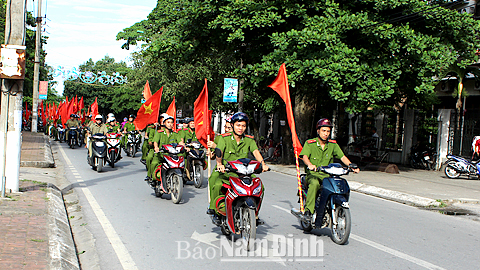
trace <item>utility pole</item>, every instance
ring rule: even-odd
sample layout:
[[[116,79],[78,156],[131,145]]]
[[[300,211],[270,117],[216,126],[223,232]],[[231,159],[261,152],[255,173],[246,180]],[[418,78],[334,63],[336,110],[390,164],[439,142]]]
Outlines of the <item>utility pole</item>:
[[[22,109],[23,87],[24,79],[3,79],[1,86],[1,97],[0,134],[0,149],[1,157],[0,170],[2,177],[2,197],[5,197],[5,191],[8,189],[14,192],[18,192],[19,188],[19,169],[20,161],[21,139]],[[6,7],[5,36],[5,44],[10,45],[25,46],[25,18],[26,0],[8,0]]]
[[[37,127],[38,111],[39,89],[39,74],[40,62],[41,40],[41,32],[42,18],[41,14],[42,0],[37,0],[38,2],[36,22],[36,46],[35,50],[34,69],[34,80],[33,89],[32,114],[32,118],[31,125],[32,123],[31,132],[37,132]]]
[[[238,95],[238,110],[239,112],[243,112],[244,104],[244,90],[242,86],[244,81],[243,77],[239,82]],[[240,68],[243,69],[243,59],[240,59]]]

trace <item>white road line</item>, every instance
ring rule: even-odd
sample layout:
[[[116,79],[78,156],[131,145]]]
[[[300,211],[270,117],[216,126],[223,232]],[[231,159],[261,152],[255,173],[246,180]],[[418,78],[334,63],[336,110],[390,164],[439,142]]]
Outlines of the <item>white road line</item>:
[[[372,247],[381,251],[388,253],[397,257],[411,262],[427,269],[446,270],[441,267],[428,262],[406,254],[402,252],[395,250],[383,245],[367,239],[354,234],[350,234],[350,238]],[[271,205],[278,209],[286,212],[290,214],[289,210],[284,208],[277,205]]]
[[[82,193],[83,192],[96,216],[103,229],[113,248],[123,268],[129,270],[137,270],[137,268],[127,249],[116,232],[114,228],[102,210],[100,206],[88,188],[81,188]],[[61,146],[58,147],[67,164],[72,164]],[[80,183],[79,186],[87,186],[83,183]],[[79,182],[83,182],[83,180],[76,180]]]
[[[92,194],[91,193],[88,188],[81,188],[99,221],[113,248],[124,269],[137,269],[137,268],[127,249],[111,224]]]

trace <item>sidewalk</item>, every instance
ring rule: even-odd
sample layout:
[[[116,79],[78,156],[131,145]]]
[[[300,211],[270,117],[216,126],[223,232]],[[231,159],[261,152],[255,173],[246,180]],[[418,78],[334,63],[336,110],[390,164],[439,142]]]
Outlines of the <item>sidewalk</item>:
[[[22,132],[21,166],[20,171],[20,193],[7,193],[7,199],[0,198],[0,269],[79,269],[79,265],[62,194],[54,185],[46,183],[56,183],[55,179],[58,172],[54,167],[54,162],[48,138],[41,133]]]
[[[450,179],[446,177],[442,171],[431,171],[403,168],[401,168],[399,174],[391,174],[383,172],[373,171],[362,171],[358,174],[350,174],[344,177],[348,180],[351,190],[387,199],[411,205],[423,207],[428,207],[431,209],[442,209],[448,212],[454,211],[459,214],[480,215],[480,180],[463,178],[455,179]],[[294,165],[279,165],[269,164],[269,167],[274,171],[290,175],[296,177],[296,169]],[[299,171],[304,172],[303,166]]]

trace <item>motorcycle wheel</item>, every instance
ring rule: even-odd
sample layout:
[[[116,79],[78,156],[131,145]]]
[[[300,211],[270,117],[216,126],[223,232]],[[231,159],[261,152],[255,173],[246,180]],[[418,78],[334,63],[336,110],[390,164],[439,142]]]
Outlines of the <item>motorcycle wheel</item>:
[[[96,167],[97,172],[101,172],[103,168],[103,158],[97,158],[98,165]]]
[[[116,167],[115,166],[115,154],[113,150],[112,152],[110,152],[109,164],[111,167],[112,168]]]
[[[343,207],[339,205],[336,205],[335,213],[331,213],[336,216],[337,225],[333,225],[333,217],[331,224],[331,240],[337,244],[342,245],[346,243],[349,237],[351,229],[351,217],[349,209]]]
[[[63,141],[63,136],[61,135],[59,135],[59,140],[61,144]]]
[[[457,171],[451,166],[447,165],[444,170],[445,174],[448,178],[454,179],[459,177],[460,175],[461,174]]]
[[[241,235],[244,249],[248,251],[253,250],[254,250],[255,241],[256,235],[256,220],[255,211],[256,210],[245,207],[241,208],[241,212],[242,210],[241,217],[243,220],[244,227],[241,231]]]
[[[137,151],[136,149],[136,145],[132,145],[131,147],[131,151],[130,154],[131,152],[131,157],[134,158]]]
[[[174,204],[178,204],[181,200],[183,192],[183,180],[180,176],[176,174],[172,174],[171,177],[171,197],[172,201]]]
[[[202,186],[203,182],[203,177],[204,179],[203,173],[203,169],[200,164],[196,164],[194,165],[193,178],[194,185],[196,188],[200,188]]]

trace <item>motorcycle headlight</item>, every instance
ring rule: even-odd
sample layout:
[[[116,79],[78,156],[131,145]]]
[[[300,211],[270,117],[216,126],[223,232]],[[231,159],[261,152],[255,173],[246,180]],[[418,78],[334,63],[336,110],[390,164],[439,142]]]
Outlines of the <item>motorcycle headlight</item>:
[[[260,193],[261,189],[261,185],[260,185],[253,190],[253,195],[256,195]]]
[[[98,147],[103,147],[104,146],[104,142],[97,142],[99,141],[95,142],[95,145]]]
[[[247,193],[245,189],[241,187],[233,181],[231,181],[235,187],[235,188],[240,194],[244,195],[248,194]]]

